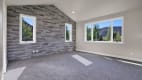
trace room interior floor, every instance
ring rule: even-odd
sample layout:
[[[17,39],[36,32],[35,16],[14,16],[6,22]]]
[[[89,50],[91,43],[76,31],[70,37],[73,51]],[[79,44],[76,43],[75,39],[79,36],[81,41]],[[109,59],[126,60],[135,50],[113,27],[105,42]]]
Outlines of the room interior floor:
[[[8,73],[13,70],[15,69],[22,68],[22,71],[18,74],[20,74],[17,78],[17,80],[142,80],[142,67],[140,66],[124,63],[118,61],[114,59],[104,58],[103,56],[92,54],[80,52],[67,52],[69,53],[64,53],[54,54],[46,56],[35,57],[31,59],[18,61],[14,61],[9,63],[8,68]],[[86,61],[87,59],[90,63],[89,65],[85,65],[73,57],[73,55],[78,55],[85,59]],[[10,74],[13,78],[14,76],[13,77],[11,72]],[[15,75],[14,72],[13,75]],[[16,77],[18,75],[17,73]]]

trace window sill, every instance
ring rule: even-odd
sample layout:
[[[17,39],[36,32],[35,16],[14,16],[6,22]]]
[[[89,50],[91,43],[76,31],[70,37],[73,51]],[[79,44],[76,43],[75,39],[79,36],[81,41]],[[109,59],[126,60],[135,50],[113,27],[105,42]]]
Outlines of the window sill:
[[[71,41],[64,41],[67,42],[73,42]]]
[[[116,44],[123,44],[125,42],[118,42],[106,41],[85,41],[85,43],[98,43],[103,44],[103,43]]]
[[[37,42],[35,41],[29,41],[23,42],[25,41],[20,41],[19,45],[20,44],[33,44]]]

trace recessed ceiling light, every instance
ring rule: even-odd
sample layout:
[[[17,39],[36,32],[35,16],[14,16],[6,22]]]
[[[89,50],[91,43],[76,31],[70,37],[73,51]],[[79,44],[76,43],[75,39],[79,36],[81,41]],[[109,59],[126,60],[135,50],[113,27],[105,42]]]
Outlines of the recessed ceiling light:
[[[72,11],[72,14],[75,14],[75,11]]]

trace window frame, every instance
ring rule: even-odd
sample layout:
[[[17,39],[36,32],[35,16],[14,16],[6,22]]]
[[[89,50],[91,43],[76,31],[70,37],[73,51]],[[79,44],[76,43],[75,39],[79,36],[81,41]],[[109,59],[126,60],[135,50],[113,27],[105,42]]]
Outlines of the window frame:
[[[114,43],[123,44],[124,42],[124,17],[122,16],[120,17],[119,17],[108,19],[97,21],[93,22],[95,21],[91,22],[89,22],[85,24],[84,33],[85,31],[84,36],[85,34],[84,38],[85,36],[84,40],[85,42],[89,42],[100,43]],[[91,41],[87,41],[87,33],[86,29],[87,29],[86,25],[90,24],[93,25],[97,23],[106,22],[106,21],[110,21],[111,23],[111,37],[110,41],[94,41],[93,38],[93,34],[94,36],[93,31],[93,26],[92,28],[91,33],[92,37],[91,35]],[[122,26],[121,31],[122,29],[121,35],[122,33],[121,40],[122,41],[118,42],[114,41],[113,38],[113,21],[118,19],[121,19],[122,21]]]
[[[19,40],[20,44],[25,44],[36,43],[36,17],[34,16],[24,14],[20,14],[19,21],[20,19],[19,26]],[[31,41],[22,41],[22,18],[24,17],[28,17],[33,19],[34,20],[33,27],[33,40]]]
[[[65,42],[72,42],[72,24],[68,23],[65,23]],[[71,27],[71,30],[69,32],[69,36],[70,34],[69,39],[70,40],[66,40],[66,26]],[[71,26],[68,26],[69,25]]]

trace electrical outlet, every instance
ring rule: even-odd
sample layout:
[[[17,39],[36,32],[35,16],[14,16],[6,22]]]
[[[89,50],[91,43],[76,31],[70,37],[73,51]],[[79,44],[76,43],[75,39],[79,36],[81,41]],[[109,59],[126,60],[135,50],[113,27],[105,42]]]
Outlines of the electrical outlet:
[[[39,50],[35,50],[36,53],[39,53]]]
[[[35,52],[37,51],[33,50],[33,54],[37,53]]]

